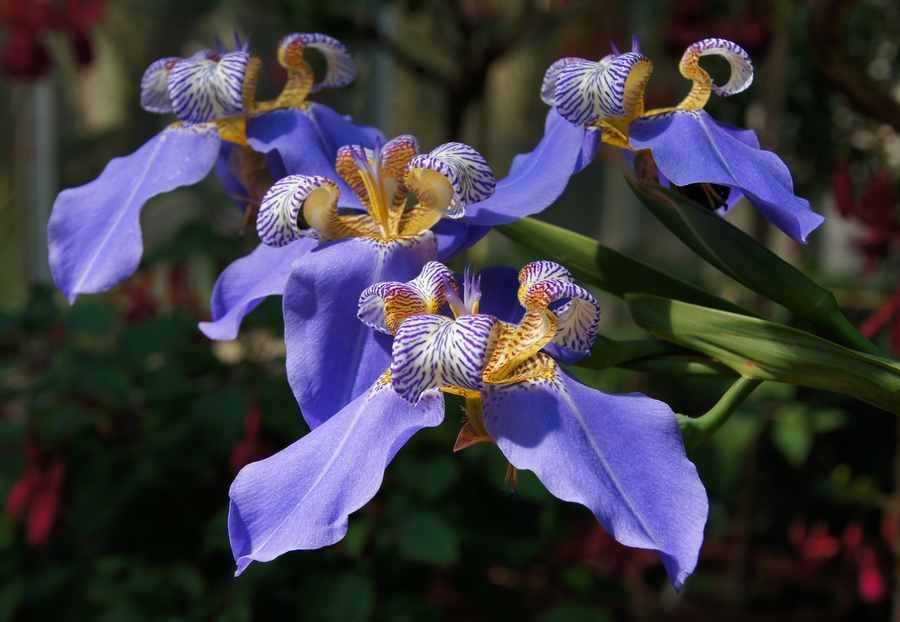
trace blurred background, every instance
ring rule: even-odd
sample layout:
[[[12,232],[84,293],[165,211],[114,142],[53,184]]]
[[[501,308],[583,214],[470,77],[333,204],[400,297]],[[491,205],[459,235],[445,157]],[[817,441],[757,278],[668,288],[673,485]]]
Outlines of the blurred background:
[[[398,455],[376,500],[352,517],[348,538],[327,550],[289,554],[234,578],[226,531],[227,488],[239,467],[285,446],[306,432],[285,378],[280,300],[270,300],[250,316],[236,342],[211,343],[199,333],[215,277],[227,263],[251,250],[256,240],[238,235],[242,217],[215,179],[156,198],[143,211],[145,257],[139,273],[106,295],[84,296],[71,308],[51,285],[46,266],[46,219],[57,192],[92,180],[111,158],[132,152],[170,120],[140,110],[137,87],[144,68],[157,57],[187,54],[239,31],[271,70],[278,38],[289,32],[327,32],[349,45],[360,72],[351,87],[322,93],[315,99],[391,135],[413,133],[425,150],[452,138],[475,145],[502,177],[515,153],[529,151],[541,136],[546,108],[537,95],[544,69],[560,56],[600,57],[637,35],[656,68],[647,95],[653,105],[672,105],[689,89],[675,68],[685,46],[708,35],[732,39],[749,51],[758,70],[753,88],[732,100],[713,99],[707,109],[719,119],[758,130],[763,146],[778,151],[792,169],[796,188],[828,219],[807,248],[796,245],[742,204],[728,217],[830,287],[864,333],[900,355],[900,210],[896,196],[900,174],[900,6],[894,0],[750,1],[401,0],[328,2],[313,0],[0,0],[0,503],[0,620],[294,620],[356,622],[371,620],[537,620],[545,622],[644,620],[900,620],[898,434],[894,419],[846,397],[765,383],[712,442],[693,455],[710,495],[711,511],[701,563],[682,594],[674,593],[653,554],[616,545],[583,508],[553,500],[527,472],[511,492],[499,452],[481,445],[453,455],[454,424],[423,432]],[[625,185],[618,155],[605,152],[543,217],[745,304],[760,306],[753,296],[698,260],[642,208]],[[609,391],[645,391],[689,415],[712,406],[732,377],[672,375],[661,369],[578,371]],[[494,232],[453,265],[520,264],[532,256]],[[606,337],[625,338],[639,334],[619,301],[602,295]],[[273,69],[261,87],[274,94],[281,76]]]

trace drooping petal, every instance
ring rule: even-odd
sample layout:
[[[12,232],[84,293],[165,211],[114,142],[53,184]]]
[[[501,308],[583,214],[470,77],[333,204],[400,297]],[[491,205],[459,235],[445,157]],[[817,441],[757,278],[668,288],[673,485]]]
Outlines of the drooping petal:
[[[294,264],[299,261],[319,242],[315,238],[305,237],[279,248],[260,243],[253,252],[232,262],[222,273],[216,281],[210,303],[212,319],[199,325],[201,331],[210,339],[227,340],[236,338],[243,318],[261,303],[266,297],[282,295]]]
[[[455,320],[439,315],[416,315],[408,318],[401,325],[394,339],[392,350],[391,381],[395,391],[403,398],[415,404],[426,390],[449,386],[460,387],[478,391],[481,387],[481,378],[487,358],[493,330],[497,320],[491,316],[479,314],[461,316]]]
[[[140,210],[149,199],[179,187],[197,183],[207,175],[215,163],[221,141],[213,126],[172,126],[157,135],[132,154],[111,160],[96,180],[79,187],[65,190],[58,195],[48,224],[49,258],[53,279],[71,303],[79,294],[105,291],[134,272],[140,260],[143,248],[140,227]]]
[[[323,55],[325,62],[325,76],[313,86],[312,92],[327,88],[345,87],[355,79],[356,69],[351,56],[344,44],[330,36],[319,33],[293,33],[283,37],[279,44],[279,49],[300,45],[305,49],[314,49]]]
[[[347,531],[349,515],[364,506],[377,492],[381,485],[385,469],[402,446],[419,430],[439,425],[443,418],[443,399],[436,391],[426,395],[415,406],[399,397],[385,381],[378,383],[317,428],[285,449],[264,460],[247,465],[240,471],[229,491],[230,503],[228,525],[232,550],[239,574],[253,561],[269,561],[288,551],[314,549],[334,544],[343,538]]]
[[[140,86],[140,102],[143,109],[149,112],[165,114],[174,112],[168,92],[168,77],[173,66],[181,59],[177,57],[166,57],[153,62],[148,67],[143,74]]]
[[[227,53],[218,58],[205,55],[178,60],[171,69],[168,78],[168,94],[175,113],[179,120],[194,123],[206,122],[238,114],[244,111],[243,98],[244,80],[250,57],[247,52],[239,50]]]
[[[376,283],[365,289],[359,298],[358,319],[373,329],[386,334],[394,334],[404,320],[413,315],[436,314],[447,301],[446,291],[448,287],[453,287],[453,274],[445,265],[432,260],[425,265],[419,275],[409,282],[398,282],[392,281]]]
[[[638,394],[610,395],[585,387],[558,370],[555,379],[495,387],[487,386],[482,394],[486,427],[504,455],[515,468],[533,471],[549,491],[560,499],[585,505],[618,541],[628,546],[658,550],[674,586],[679,589],[696,566],[708,510],[707,496],[694,466],[686,457],[676,418],[668,405]]]
[[[361,293],[370,285],[384,281],[406,281],[414,278],[428,261],[434,259],[436,251],[433,235],[425,234],[415,239],[382,244],[361,238],[352,238],[323,244],[304,256],[290,276],[284,293],[285,340],[287,348],[287,376],[306,420],[312,429],[364,392],[390,365],[390,338],[367,327],[356,316]]]
[[[539,213],[554,203],[565,189],[571,177],[585,167],[592,160],[597,144],[597,131],[572,124],[561,117],[554,109],[548,113],[545,129],[545,134],[532,152],[518,155],[514,160],[508,176],[498,182],[494,194],[485,200],[469,206],[464,219],[466,223],[480,226],[506,224],[526,216]]]
[[[691,112],[677,112],[638,119],[631,125],[630,142],[634,150],[650,149],[660,171],[673,183],[680,186],[697,183],[720,184],[738,190],[774,224],[793,239],[805,243],[808,235],[824,221],[823,217],[810,209],[808,200],[795,196],[789,170],[776,154],[756,148],[719,124],[704,111]]]

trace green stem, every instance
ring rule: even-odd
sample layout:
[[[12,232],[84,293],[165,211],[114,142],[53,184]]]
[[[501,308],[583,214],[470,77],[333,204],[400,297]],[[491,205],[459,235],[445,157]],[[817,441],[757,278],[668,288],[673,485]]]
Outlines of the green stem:
[[[693,418],[682,415],[678,417],[685,443],[688,449],[692,450],[707,440],[724,425],[733,413],[756,388],[763,381],[740,376],[729,388],[709,411],[699,417]]]

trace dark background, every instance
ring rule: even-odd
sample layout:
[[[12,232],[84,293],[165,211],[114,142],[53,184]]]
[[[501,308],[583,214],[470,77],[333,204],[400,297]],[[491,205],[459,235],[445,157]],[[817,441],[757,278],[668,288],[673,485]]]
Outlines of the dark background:
[[[888,305],[898,282],[896,189],[900,165],[900,71],[897,63],[900,10],[893,0],[810,2],[582,2],[559,0],[350,1],[126,0],[0,0],[0,135],[0,502],[0,620],[446,620],[890,620],[896,601],[897,433],[894,418],[845,397],[765,383],[710,444],[693,455],[710,494],[710,517],[701,562],[682,594],[674,593],[654,555],[617,546],[584,509],[554,500],[525,472],[515,493],[504,482],[505,465],[494,447],[478,446],[452,455],[454,403],[446,426],[421,433],[398,455],[376,499],[352,517],[347,539],[325,550],[290,554],[234,577],[225,528],[228,484],[240,465],[286,446],[306,431],[286,382],[279,300],[271,300],[250,316],[236,342],[210,343],[198,331],[218,271],[256,244],[238,235],[241,216],[214,180],[155,199],[144,211],[145,255],[140,272],[105,296],[84,296],[71,308],[47,281],[43,227],[56,192],[92,180],[110,158],[131,152],[171,120],[142,112],[137,86],[144,68],[157,57],[185,54],[241,32],[271,70],[278,38],[289,32],[327,32],[349,45],[360,71],[353,85],[315,98],[391,135],[413,133],[426,151],[449,139],[471,143],[502,177],[515,153],[530,150],[541,136],[546,108],[537,95],[544,69],[559,56],[600,57],[637,34],[656,67],[647,98],[655,105],[673,105],[689,88],[675,70],[684,47],[708,35],[734,39],[751,53],[757,69],[755,86],[731,100],[713,99],[707,109],[717,118],[752,128],[790,164],[798,191],[829,218],[806,248],[793,243],[742,204],[728,217],[833,289],[852,320],[886,347],[900,352],[900,310]],[[611,150],[572,181],[561,201],[543,216],[745,304],[761,303],[697,259],[643,211],[622,180],[620,157]],[[589,373],[591,383],[615,391],[640,390],[667,401],[679,412],[696,415],[709,408],[732,379],[611,369]],[[453,266],[519,265],[529,256],[494,232]],[[603,295],[605,337],[638,335],[621,303]],[[280,77],[275,69],[264,74],[263,92],[275,93]],[[49,21],[41,10],[50,5],[62,18]]]

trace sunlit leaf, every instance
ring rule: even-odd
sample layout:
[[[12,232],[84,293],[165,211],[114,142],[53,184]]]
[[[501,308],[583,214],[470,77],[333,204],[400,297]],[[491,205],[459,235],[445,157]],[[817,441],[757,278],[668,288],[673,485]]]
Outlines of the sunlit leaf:
[[[637,324],[654,335],[710,356],[748,378],[780,381],[845,394],[867,402],[895,414],[900,414],[900,364],[881,357],[859,353],[806,332],[777,323],[647,295],[635,295],[628,298],[632,315]]]

